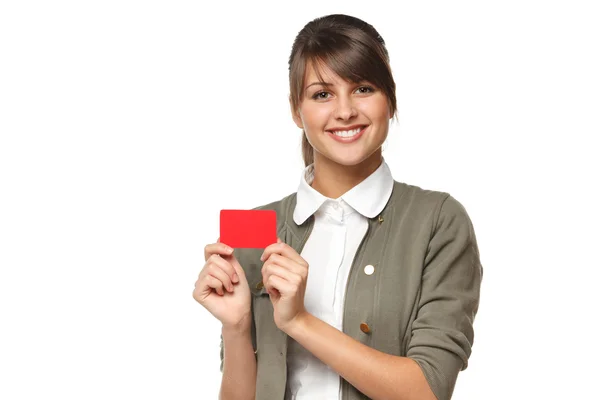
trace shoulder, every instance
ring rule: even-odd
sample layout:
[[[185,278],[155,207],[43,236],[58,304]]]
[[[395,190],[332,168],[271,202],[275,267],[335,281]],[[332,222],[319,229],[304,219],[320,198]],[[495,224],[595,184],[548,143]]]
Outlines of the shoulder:
[[[260,205],[253,208],[253,210],[275,210],[278,214],[286,211],[291,207],[295,206],[296,200],[296,192],[289,194],[282,198],[269,203]]]
[[[433,212],[441,210],[441,206],[451,195],[447,192],[431,189],[395,180],[392,195],[390,201],[391,205],[396,208],[408,209],[412,212]]]
[[[402,215],[409,215],[423,222],[423,218],[430,221],[433,229],[442,222],[456,220],[470,225],[470,219],[466,210],[462,203],[455,197],[449,193],[441,190],[436,190],[402,182],[394,181],[394,190],[390,202],[393,208]]]

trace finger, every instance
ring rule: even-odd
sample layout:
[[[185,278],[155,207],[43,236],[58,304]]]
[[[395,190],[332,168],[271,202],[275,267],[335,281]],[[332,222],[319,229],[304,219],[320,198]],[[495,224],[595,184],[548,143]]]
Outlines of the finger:
[[[265,262],[263,265],[263,269],[267,264],[272,264],[281,266],[293,273],[298,275],[302,277],[308,275],[308,268],[305,267],[288,258],[274,252]]]
[[[267,259],[273,254],[279,254],[288,258],[303,266],[308,267],[308,263],[290,246],[283,242],[270,245],[266,247],[261,257],[261,261],[265,261]]]
[[[207,273],[206,276],[209,276],[220,281],[224,290],[226,290],[229,292],[233,292],[233,285],[230,280],[228,276],[221,270],[215,267],[216,268],[212,270]]]
[[[295,286],[299,286],[302,282],[302,277],[298,274],[293,272],[286,268],[276,264],[270,263],[263,267],[263,279],[268,282],[268,278],[274,275],[286,280]]]
[[[223,243],[217,242],[219,243],[214,243],[206,245],[204,249],[204,257],[206,262],[210,256],[214,254],[227,255],[229,255],[233,253],[233,248],[230,247]]]
[[[233,266],[227,261],[217,255],[212,255],[207,262],[206,267],[207,274],[213,275],[215,277],[221,280],[225,286],[228,290],[232,291],[233,287],[233,276],[235,273]]]
[[[206,285],[207,286],[214,289],[216,293],[223,297],[224,294],[224,289],[223,284],[221,280],[211,275],[207,275],[204,280]]]
[[[243,269],[238,261],[234,255],[233,254],[228,256],[225,255],[220,257],[222,258],[228,262],[233,266],[234,272],[232,276],[231,277],[232,281],[236,283],[240,281],[240,276],[241,276],[245,277],[245,273]]]
[[[265,284],[265,286],[270,295],[278,296],[287,293],[295,293],[296,288],[286,280],[276,275],[271,275],[268,280]]]

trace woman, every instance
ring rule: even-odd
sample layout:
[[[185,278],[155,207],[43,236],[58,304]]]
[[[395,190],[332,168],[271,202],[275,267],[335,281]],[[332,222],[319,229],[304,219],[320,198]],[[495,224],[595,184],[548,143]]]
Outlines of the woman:
[[[291,109],[293,119],[302,132],[305,167],[296,193],[256,209],[277,210],[279,242],[264,249],[231,249],[223,242],[206,245],[205,264],[196,283],[194,298],[222,322],[221,349],[221,399],[255,398],[259,400],[288,399],[450,399],[459,371],[466,368],[474,338],[473,321],[478,308],[482,270],[473,226],[463,206],[447,193],[423,189],[394,180],[382,155],[382,146],[388,134],[389,123],[396,113],[395,86],[384,41],[371,25],[347,15],[331,15],[309,22],[297,35],[289,60]]]

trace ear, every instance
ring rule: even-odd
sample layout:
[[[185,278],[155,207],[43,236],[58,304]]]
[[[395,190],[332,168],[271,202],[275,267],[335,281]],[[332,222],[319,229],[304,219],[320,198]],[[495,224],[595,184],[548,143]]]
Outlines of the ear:
[[[304,124],[303,126],[302,120],[299,114],[299,111],[294,109],[292,104],[291,97],[290,95],[289,100],[290,108],[293,120],[298,127],[298,128],[303,129],[304,129]]]

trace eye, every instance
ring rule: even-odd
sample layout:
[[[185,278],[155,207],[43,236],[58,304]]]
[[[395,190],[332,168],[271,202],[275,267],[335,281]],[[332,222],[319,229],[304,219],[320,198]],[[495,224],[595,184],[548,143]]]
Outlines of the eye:
[[[328,97],[322,95],[327,95],[330,93],[323,91],[318,91],[320,92],[316,92],[312,97],[312,99],[318,100],[319,99],[327,99]]]
[[[372,87],[368,86],[362,86],[357,89],[360,93],[370,93],[374,91],[374,89]]]

